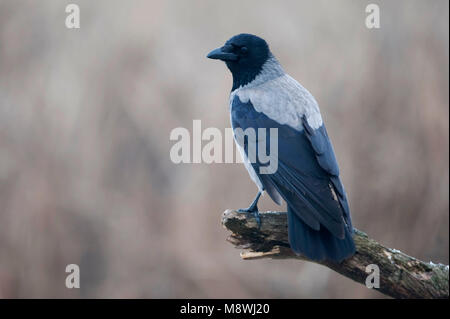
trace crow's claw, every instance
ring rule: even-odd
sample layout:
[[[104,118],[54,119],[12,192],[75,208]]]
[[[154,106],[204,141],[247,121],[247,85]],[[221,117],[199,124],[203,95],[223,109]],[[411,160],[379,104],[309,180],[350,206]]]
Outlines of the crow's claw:
[[[253,213],[259,229],[261,228],[261,221],[260,214],[256,205],[254,206],[256,207],[251,207],[244,209],[238,209],[237,212],[244,213]]]

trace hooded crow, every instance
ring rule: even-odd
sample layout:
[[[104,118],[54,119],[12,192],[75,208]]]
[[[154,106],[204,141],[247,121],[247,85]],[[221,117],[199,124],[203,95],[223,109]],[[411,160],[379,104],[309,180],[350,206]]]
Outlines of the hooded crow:
[[[232,126],[237,146],[243,157],[243,161],[252,179],[258,187],[258,194],[249,208],[239,210],[243,212],[258,212],[257,203],[262,192],[266,191],[277,204],[281,204],[281,199],[287,202],[289,244],[294,251],[316,261],[330,261],[339,262],[355,254],[355,247],[352,237],[353,230],[346,193],[339,177],[339,169],[332,145],[323,122],[317,102],[311,94],[293,78],[286,74],[277,60],[271,52],[265,40],[250,34],[240,34],[231,38],[221,47],[210,52],[206,57],[224,61],[233,75],[233,84],[229,100]],[[261,173],[262,162],[258,159],[249,161],[249,145],[251,138],[236,139],[238,129],[246,130],[250,128],[254,130],[276,128],[278,148],[277,169],[269,174]],[[273,139],[269,135],[265,137],[268,149]]]

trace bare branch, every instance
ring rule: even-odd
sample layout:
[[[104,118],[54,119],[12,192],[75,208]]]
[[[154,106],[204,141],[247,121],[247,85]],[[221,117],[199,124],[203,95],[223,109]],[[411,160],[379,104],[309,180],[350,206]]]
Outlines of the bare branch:
[[[449,265],[426,263],[403,253],[397,250],[386,247],[371,239],[363,232],[355,230],[354,239],[358,252],[352,257],[340,263],[324,262],[319,263],[355,281],[364,284],[368,275],[365,267],[373,263],[380,268],[380,284],[379,291],[394,298],[449,298]],[[261,226],[259,230],[253,213],[239,213],[233,210],[226,210],[222,217],[222,222],[225,228],[232,232],[227,240],[237,247],[246,250],[241,253],[241,257],[245,260],[268,258],[284,259],[291,258],[311,261],[304,257],[297,255],[289,248],[287,230],[287,214],[283,212],[260,212]]]

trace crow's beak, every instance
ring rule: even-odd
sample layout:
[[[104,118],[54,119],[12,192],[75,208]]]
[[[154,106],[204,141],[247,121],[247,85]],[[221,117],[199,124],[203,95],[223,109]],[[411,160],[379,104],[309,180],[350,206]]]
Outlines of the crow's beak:
[[[238,58],[239,57],[235,54],[231,52],[225,52],[230,50],[230,47],[226,46],[223,46],[223,47],[212,50],[207,56],[207,58],[214,59],[218,59],[224,61],[236,61]]]

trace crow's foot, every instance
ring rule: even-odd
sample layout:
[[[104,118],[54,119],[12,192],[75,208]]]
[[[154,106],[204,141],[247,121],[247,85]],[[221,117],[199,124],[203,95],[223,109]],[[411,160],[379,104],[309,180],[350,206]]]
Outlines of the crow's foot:
[[[246,213],[253,213],[255,217],[258,226],[258,230],[261,226],[261,221],[260,216],[257,205],[259,199],[261,195],[261,192],[258,192],[255,199],[249,207],[245,209],[238,209],[237,212]]]

